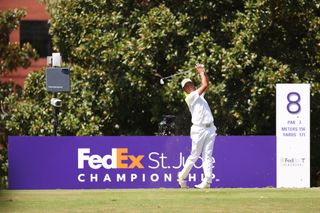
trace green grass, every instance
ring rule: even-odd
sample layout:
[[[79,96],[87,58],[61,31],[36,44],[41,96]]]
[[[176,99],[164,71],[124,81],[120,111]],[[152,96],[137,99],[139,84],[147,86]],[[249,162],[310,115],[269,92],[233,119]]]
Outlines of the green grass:
[[[279,189],[265,188],[263,189],[208,189],[204,190],[186,189],[148,189],[126,190],[49,190],[40,191],[38,190],[30,191],[0,191],[0,212],[103,212],[141,212],[145,213],[154,212],[163,212],[167,213],[176,212],[233,212],[256,212],[260,213],[265,212],[320,212],[320,188],[302,189]]]

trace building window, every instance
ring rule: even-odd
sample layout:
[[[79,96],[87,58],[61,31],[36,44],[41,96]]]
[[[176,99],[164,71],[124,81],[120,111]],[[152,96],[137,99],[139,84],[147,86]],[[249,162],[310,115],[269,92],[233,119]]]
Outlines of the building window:
[[[36,49],[37,52],[40,57],[45,57],[49,55],[51,55],[52,50],[51,47],[51,41],[49,33],[49,26],[48,21],[29,21],[23,20],[25,21],[21,21],[20,28],[20,43],[21,47],[24,43],[30,43],[34,49]]]

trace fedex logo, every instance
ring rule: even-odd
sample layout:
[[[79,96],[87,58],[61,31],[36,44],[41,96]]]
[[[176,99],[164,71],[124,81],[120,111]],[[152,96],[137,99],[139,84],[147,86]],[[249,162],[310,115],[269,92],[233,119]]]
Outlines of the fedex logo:
[[[144,167],[141,162],[142,158],[143,160],[144,155],[140,155],[136,156],[132,155],[128,155],[128,148],[112,148],[112,152],[111,155],[100,156],[100,155],[95,154],[91,155],[90,152],[90,148],[79,148],[78,151],[78,169],[83,169],[84,167],[85,162],[87,162],[88,166],[93,169],[98,169],[102,167],[106,169],[132,169],[136,167],[140,169],[144,168]]]

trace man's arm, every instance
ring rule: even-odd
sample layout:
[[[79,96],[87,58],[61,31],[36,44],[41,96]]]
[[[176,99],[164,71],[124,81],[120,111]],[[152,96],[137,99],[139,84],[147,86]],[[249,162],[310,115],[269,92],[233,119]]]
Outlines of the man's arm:
[[[200,75],[201,79],[201,85],[197,90],[200,96],[205,92],[209,84],[207,75],[205,74],[204,70],[204,66],[201,64],[197,64],[196,67],[197,71]]]

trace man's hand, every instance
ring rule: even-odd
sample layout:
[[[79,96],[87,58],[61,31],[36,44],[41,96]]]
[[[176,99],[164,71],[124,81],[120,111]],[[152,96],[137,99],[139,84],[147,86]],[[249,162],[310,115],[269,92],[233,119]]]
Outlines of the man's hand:
[[[204,72],[204,65],[202,64],[197,64],[195,68],[196,68],[196,69],[199,74],[203,72]]]

